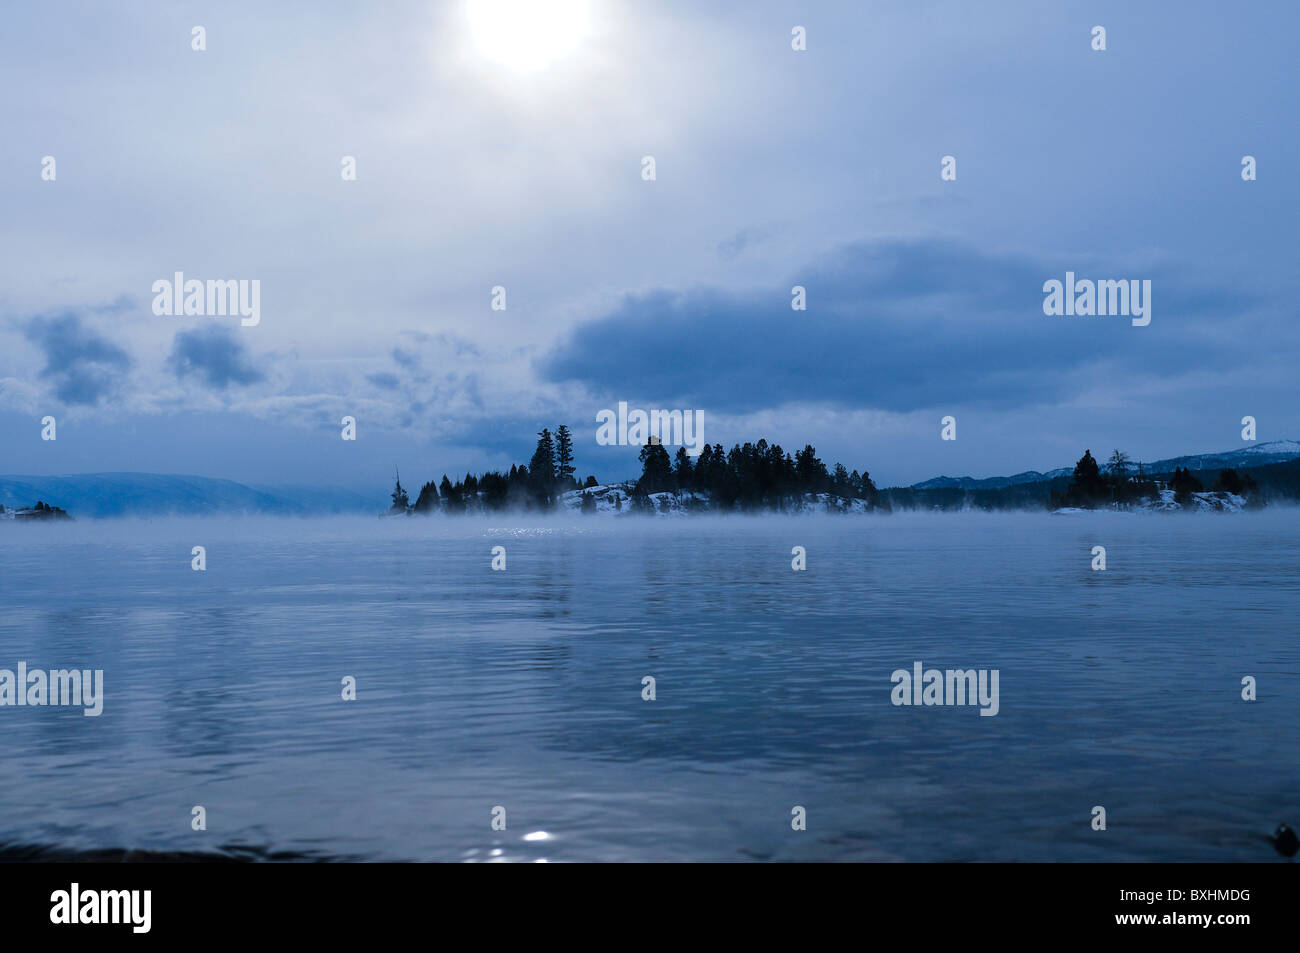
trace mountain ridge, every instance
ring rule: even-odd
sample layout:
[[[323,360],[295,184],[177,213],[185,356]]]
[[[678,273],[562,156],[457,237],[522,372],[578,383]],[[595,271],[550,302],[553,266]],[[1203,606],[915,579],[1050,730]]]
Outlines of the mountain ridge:
[[[1278,462],[1284,462],[1300,457],[1300,441],[1276,440],[1228,451],[1186,455],[1150,462],[1141,462],[1146,473],[1167,473],[1179,467],[1193,470],[1232,469],[1243,466],[1256,466]],[[1061,477],[1069,477],[1073,472],[1073,466],[1043,472],[1027,471],[1010,476],[998,476],[983,478],[941,476],[910,485],[911,489],[957,488],[962,489],[996,489],[1028,483],[1042,482]],[[1109,469],[1103,462],[1099,461],[1103,473]]]
[[[123,471],[44,476],[0,475],[0,503],[9,508],[29,507],[39,500],[60,506],[77,516],[100,517],[159,515],[194,515],[239,513],[306,516],[347,513],[372,513],[384,509],[384,490],[371,497],[345,488],[329,486],[246,484],[227,479],[178,474],[160,474]]]
[[[229,514],[312,516],[342,514],[376,514],[388,509],[387,488],[380,488],[372,495],[336,486],[249,483],[192,475],[118,471],[48,476],[0,475],[0,504],[11,509],[32,507],[38,500],[63,508],[77,516],[98,517]],[[1226,451],[1186,455],[1142,464],[1147,473],[1165,473],[1183,467],[1195,470],[1229,469],[1283,462],[1300,458],[1300,441],[1277,440]],[[1071,475],[1072,466],[1042,472],[1031,470],[1011,475],[981,478],[939,476],[904,489],[996,489],[1043,482]]]

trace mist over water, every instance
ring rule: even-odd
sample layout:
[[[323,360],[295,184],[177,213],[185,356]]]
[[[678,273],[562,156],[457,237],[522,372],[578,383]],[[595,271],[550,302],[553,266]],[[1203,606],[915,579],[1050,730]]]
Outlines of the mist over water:
[[[659,519],[375,518],[112,521],[0,526],[0,667],[104,669],[104,713],[87,719],[79,708],[0,707],[0,846],[40,845],[65,850],[253,851],[333,858],[419,860],[1270,860],[1277,856],[1262,838],[1280,822],[1300,823],[1300,648],[1300,511],[1273,509],[1229,516],[987,514]],[[971,707],[894,707],[890,674],[919,660],[928,667],[1000,670],[1000,712],[993,718]],[[1108,831],[1090,830],[1093,805],[1106,806]],[[189,829],[193,805],[206,807],[207,832]],[[808,831],[790,830],[793,806],[807,808]],[[191,571],[191,548],[206,546],[207,571]],[[807,548],[807,572],[790,570],[794,545]],[[1244,675],[1258,679],[1258,701],[1241,700]],[[1090,569],[1094,545],[1107,547],[1107,571]],[[341,679],[357,678],[357,701],[341,701]],[[506,807],[508,829],[491,831],[491,809]],[[495,545],[507,548],[507,571],[490,570]],[[643,676],[655,676],[657,700],[641,700]]]

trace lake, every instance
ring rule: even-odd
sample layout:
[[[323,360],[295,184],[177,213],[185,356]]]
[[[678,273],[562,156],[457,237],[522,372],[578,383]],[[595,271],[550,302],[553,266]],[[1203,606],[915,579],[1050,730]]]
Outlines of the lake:
[[[1277,860],[1265,838],[1282,820],[1300,827],[1300,511],[1282,509],[1236,515],[1040,514],[649,518],[173,519],[0,526],[0,669],[103,669],[103,714],[87,718],[80,707],[0,707],[0,854],[121,848],[263,857],[425,861],[832,860],[976,861]],[[972,705],[895,706],[891,674],[919,663],[940,669],[995,669],[1000,675],[996,717]],[[206,571],[191,569],[192,547],[206,547]],[[506,571],[491,569],[493,546],[506,547]],[[807,570],[792,571],[792,547],[805,547]],[[1257,679],[1257,701],[1242,700],[1243,677]],[[1107,570],[1092,570],[1094,545],[1106,547]],[[1106,808],[1106,831],[1092,829],[1093,807]],[[207,830],[192,830],[194,807],[203,806]],[[791,829],[794,808],[806,812],[806,830]],[[505,808],[505,830],[493,830],[493,808]],[[653,676],[655,700],[643,700],[643,677]],[[355,679],[356,700],[342,699],[347,676]]]

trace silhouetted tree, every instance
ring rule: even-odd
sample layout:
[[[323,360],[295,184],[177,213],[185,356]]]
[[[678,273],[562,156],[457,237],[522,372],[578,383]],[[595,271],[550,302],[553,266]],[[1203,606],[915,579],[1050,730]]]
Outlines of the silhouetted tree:
[[[422,486],[413,508],[416,513],[426,514],[438,509],[440,502],[437,485],[431,480]]]
[[[1242,481],[1234,469],[1225,469],[1220,471],[1213,489],[1219,491],[1240,495],[1243,493],[1244,486]]]
[[[806,445],[804,449],[795,454],[795,467],[797,476],[808,492],[821,492],[825,490],[829,481],[825,464],[816,457],[815,448],[811,445]]]
[[[644,445],[638,455],[643,467],[642,474],[636,486],[641,494],[657,493],[673,489],[672,467],[667,451],[662,444],[655,440]]]
[[[694,463],[692,477],[692,489],[708,490],[708,477],[711,470],[713,453],[711,447],[705,444]]]
[[[651,493],[701,491],[708,496],[707,508],[719,510],[807,508],[809,495],[827,493],[826,509],[837,512],[849,509],[848,500],[863,499],[871,509],[890,505],[865,472],[849,471],[838,462],[830,472],[810,444],[793,457],[780,446],[761,439],[725,450],[721,444],[705,445],[694,460],[685,447],[679,447],[673,459],[660,440],[654,438],[638,452],[642,471],[631,494],[610,493],[609,498],[620,511],[625,501],[638,511],[652,511]],[[507,472],[470,473],[453,485],[445,475],[439,485],[425,484],[414,509],[423,514],[441,508],[444,512],[489,511],[510,507],[552,507],[560,493],[575,489],[588,490],[600,485],[593,474],[579,487],[573,476],[572,433],[562,425],[553,437],[548,428],[538,433],[537,447],[528,466],[512,465]],[[579,495],[579,510],[588,511],[595,505],[594,494]]]
[[[1202,492],[1204,488],[1201,482],[1186,468],[1176,468],[1169,484],[1175,495],[1175,500],[1181,504],[1185,504],[1190,501],[1193,493]]]
[[[849,474],[845,467],[840,463],[836,463],[831,476],[831,492],[838,496],[849,496],[851,492],[849,480]]]
[[[865,471],[858,478],[856,470],[851,478],[856,485],[857,496],[865,501],[873,508],[880,505],[880,495],[878,489],[870,477],[869,472]]]
[[[537,505],[547,509],[553,505],[556,484],[555,461],[555,446],[548,428],[540,432],[536,449],[528,466],[530,490]]]
[[[459,491],[454,488],[446,474],[444,474],[440,483],[439,488],[444,510],[448,512],[460,512],[463,508],[463,502]]]
[[[409,499],[407,493],[400,483],[400,473],[397,473],[395,488],[391,494],[392,504],[390,508],[390,512],[405,512],[409,507]]]
[[[508,478],[507,505],[514,508],[524,508],[532,504],[534,499],[532,491],[530,475],[526,466],[513,467]]]
[[[1116,448],[1108,461],[1108,467],[1111,475],[1117,484],[1127,482],[1131,461],[1128,455]]]
[[[573,465],[573,457],[572,436],[566,425],[560,425],[556,435],[555,460],[555,469],[556,479],[561,492],[577,488],[573,476],[575,469]]]
[[[1064,496],[1064,504],[1078,507],[1091,508],[1111,497],[1110,489],[1101,474],[1096,460],[1092,456],[1089,450],[1085,450],[1084,456],[1076,463],[1070,483]]]
[[[689,454],[685,447],[679,447],[675,456],[674,465],[674,477],[679,490],[688,490],[692,488],[694,477],[694,467]]]

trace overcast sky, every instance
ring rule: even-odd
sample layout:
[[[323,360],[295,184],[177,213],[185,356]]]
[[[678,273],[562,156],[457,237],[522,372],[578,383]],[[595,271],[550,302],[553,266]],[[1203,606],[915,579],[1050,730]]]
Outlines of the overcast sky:
[[[1050,468],[1119,446],[1139,460],[1239,447],[1242,416],[1256,416],[1261,440],[1299,438],[1296,228],[1300,167],[1295,61],[1300,5],[1278,2],[716,2],[590,0],[589,26],[572,50],[535,69],[539,38],[503,63],[469,21],[470,3],[169,2],[8,4],[0,27],[0,474],[43,474],[122,470],[196,474],[265,483],[386,484],[396,463],[409,483],[526,461],[539,428],[566,423],[575,433],[580,476],[634,477],[636,449],[596,446],[596,412],[618,406],[701,410],[709,443],[765,438],[870,472],[879,485]],[[1044,316],[1042,282],[1071,270],[1081,278],[1150,279],[1153,319]],[[260,280],[261,323],[245,328],[237,317],[154,315],[152,284],[180,270],[187,278]],[[958,440],[940,440],[942,416],[957,417]],[[40,440],[43,416],[57,417],[58,440]],[[956,157],[957,180],[940,181],[942,156]],[[793,285],[807,288],[807,311],[790,309]],[[358,440],[340,439],[342,416],[356,417]],[[1242,181],[1244,155],[1257,158],[1258,180]],[[806,27],[807,51],[790,48],[795,25]],[[506,288],[506,311],[491,309],[492,287]],[[1093,26],[1106,27],[1106,51],[1092,50]],[[206,51],[191,49],[193,26],[205,27]],[[343,156],[356,157],[356,181],[341,177]],[[641,177],[645,155],[655,157],[655,181]],[[41,178],[44,156],[56,160],[55,180]]]

